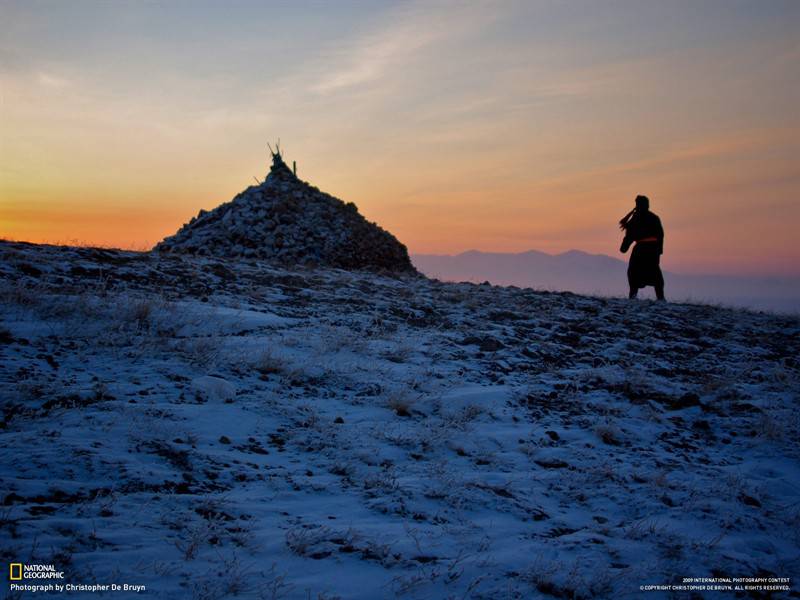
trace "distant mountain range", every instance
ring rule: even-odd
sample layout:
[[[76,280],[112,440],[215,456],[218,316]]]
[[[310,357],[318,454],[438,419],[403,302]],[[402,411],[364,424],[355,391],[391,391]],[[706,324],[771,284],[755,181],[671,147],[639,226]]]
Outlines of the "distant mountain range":
[[[412,263],[426,275],[447,281],[489,282],[498,285],[512,285],[550,291],[568,291],[581,294],[605,296],[627,296],[626,262],[609,256],[574,250],[555,255],[533,250],[521,253],[491,253],[472,250],[456,255],[436,255],[420,254],[412,255]],[[779,312],[800,313],[800,278],[760,277],[676,274],[664,271],[667,298],[674,301],[699,302]],[[654,298],[652,287],[640,291],[639,297]]]

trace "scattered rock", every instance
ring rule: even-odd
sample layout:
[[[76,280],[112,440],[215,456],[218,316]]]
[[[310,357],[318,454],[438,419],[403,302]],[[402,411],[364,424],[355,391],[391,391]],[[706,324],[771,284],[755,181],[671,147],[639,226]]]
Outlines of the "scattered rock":
[[[505,346],[502,342],[494,338],[487,336],[482,338],[473,336],[468,336],[461,341],[461,345],[478,345],[481,352],[493,352],[504,348]]]
[[[739,496],[740,501],[746,505],[755,507],[759,508],[762,506],[761,502],[757,499],[743,492]]]
[[[234,385],[221,377],[211,376],[202,376],[192,380],[191,388],[200,396],[207,400],[230,401],[236,396],[236,389]]]
[[[700,400],[698,395],[694,393],[687,393],[676,399],[671,399],[665,403],[669,410],[679,410],[696,406],[701,406]]]
[[[534,462],[541,467],[547,469],[553,469],[566,468],[570,465],[564,461],[557,459],[551,459],[549,460],[535,460]]]

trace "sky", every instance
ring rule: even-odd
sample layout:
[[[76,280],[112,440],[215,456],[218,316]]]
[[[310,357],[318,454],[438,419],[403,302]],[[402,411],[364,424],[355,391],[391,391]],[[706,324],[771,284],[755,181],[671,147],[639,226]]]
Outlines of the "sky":
[[[800,276],[800,18],[800,2],[772,0],[606,0],[459,2],[306,2],[182,1],[0,1],[0,238],[147,249],[198,213],[226,201],[267,173],[270,143],[280,138],[286,159],[297,161],[299,177],[344,200],[355,202],[362,213],[396,235],[414,253],[452,254],[472,249],[501,252],[581,250],[617,256],[621,234],[615,223],[631,208],[636,194],[648,195],[667,232],[662,266],[677,272]]]

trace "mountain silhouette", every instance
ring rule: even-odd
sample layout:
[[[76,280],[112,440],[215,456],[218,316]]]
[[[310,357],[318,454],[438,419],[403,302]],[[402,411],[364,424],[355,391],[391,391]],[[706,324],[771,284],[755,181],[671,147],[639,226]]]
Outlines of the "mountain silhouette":
[[[619,297],[627,295],[626,262],[603,254],[591,254],[576,249],[559,254],[550,254],[535,250],[518,253],[494,253],[471,250],[455,255],[414,254],[411,261],[425,275],[447,281],[489,282],[496,285],[511,285],[551,291],[566,291],[582,294]],[[779,312],[800,313],[800,278],[681,274],[665,271],[667,299],[674,301],[701,302]],[[653,297],[653,288],[645,288],[640,295],[646,298]]]

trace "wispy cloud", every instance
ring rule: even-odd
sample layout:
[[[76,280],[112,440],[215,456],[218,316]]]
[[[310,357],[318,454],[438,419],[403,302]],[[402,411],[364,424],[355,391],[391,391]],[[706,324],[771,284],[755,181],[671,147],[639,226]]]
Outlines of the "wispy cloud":
[[[378,80],[394,68],[398,68],[418,51],[431,44],[438,37],[435,31],[413,31],[414,27],[409,23],[401,23],[379,33],[371,35],[357,42],[356,46],[338,59],[339,64],[331,73],[327,74],[318,82],[312,86],[312,91],[322,94],[330,94],[348,88],[362,86],[370,82]]]
[[[325,73],[311,85],[311,90],[323,96],[354,88],[361,88],[379,81],[394,72],[401,72],[437,44],[479,29],[484,24],[492,19],[491,11],[471,9],[452,2],[418,2],[403,6],[390,12],[379,26],[351,42],[343,50],[333,53],[325,62]]]
[[[689,163],[695,163],[718,158],[730,158],[762,151],[767,148],[792,143],[797,137],[799,132],[794,128],[780,130],[772,129],[757,129],[733,132],[727,135],[703,141],[693,141],[635,161],[618,162],[602,167],[576,172],[572,172],[560,177],[540,181],[535,184],[535,188],[550,188],[585,180],[607,179],[612,176],[659,170],[667,168],[683,168]]]
[[[66,78],[55,75],[51,73],[41,71],[36,73],[35,77],[38,84],[44,87],[54,89],[59,89],[64,88],[70,85],[70,81]]]

